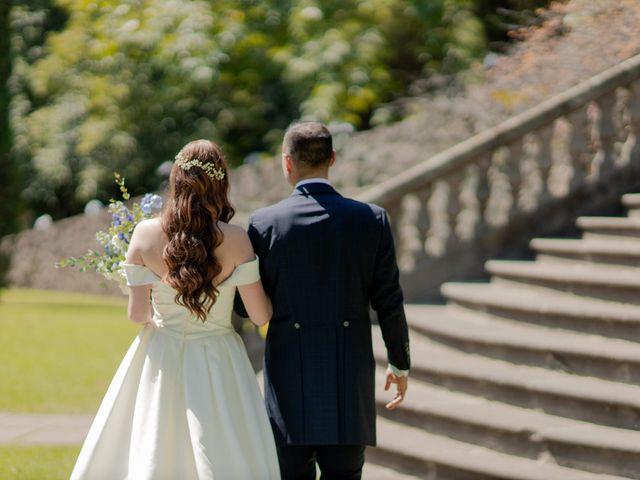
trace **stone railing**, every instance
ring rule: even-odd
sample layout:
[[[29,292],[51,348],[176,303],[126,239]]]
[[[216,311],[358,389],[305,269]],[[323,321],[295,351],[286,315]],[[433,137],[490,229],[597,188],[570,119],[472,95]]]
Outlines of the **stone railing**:
[[[378,204],[387,209],[393,225],[403,285],[409,301],[436,297],[442,281],[479,275],[484,261],[490,256],[509,256],[518,246],[520,255],[532,235],[557,234],[573,215],[596,211],[622,192],[638,186],[640,157],[640,55],[631,58],[604,72],[535,107],[430,158],[390,180],[371,188],[358,196],[360,200]]]

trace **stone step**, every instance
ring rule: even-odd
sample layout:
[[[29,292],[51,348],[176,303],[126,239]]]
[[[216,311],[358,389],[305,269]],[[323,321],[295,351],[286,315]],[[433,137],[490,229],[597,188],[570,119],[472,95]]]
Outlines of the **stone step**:
[[[412,362],[412,376],[425,382],[527,408],[537,408],[552,414],[613,427],[640,430],[640,386],[613,382],[591,377],[585,377],[531,366],[517,365],[503,361],[461,352],[429,340],[415,331],[411,338]],[[386,365],[387,359],[383,341],[377,337],[374,343],[374,354],[379,365]]]
[[[599,238],[610,239],[614,238],[621,241],[626,240],[638,240],[640,237],[640,218],[634,217],[579,217],[576,223],[578,227],[584,231],[584,238]]]
[[[400,408],[393,411],[385,410],[384,405],[392,398],[393,392],[383,392],[384,370],[379,367],[376,378],[378,414],[394,421],[420,428],[433,434],[442,435],[461,441],[478,445],[502,452],[543,462],[552,460],[559,465],[599,473],[622,475],[632,478],[640,478],[640,432],[602,426],[547,414],[533,409],[527,409],[447,390],[411,378],[407,395]]]
[[[621,480],[625,477],[587,472],[506,454],[483,447],[432,434],[423,429],[401,424],[379,416],[378,421],[378,447],[368,449],[368,456],[372,461],[386,465],[397,465],[399,469],[409,470],[414,474],[424,479],[504,480]]]
[[[443,285],[442,293],[449,301],[472,310],[478,310],[497,317],[511,319],[532,324],[577,331],[640,342],[640,306],[601,300],[578,296],[569,293],[528,289],[515,285],[488,283],[462,283],[450,282]]]
[[[368,480],[418,480],[422,477],[402,473],[397,470],[375,464],[367,461],[364,466],[362,473],[362,478]],[[365,451],[365,456],[369,458],[368,451]]]
[[[542,287],[546,289],[558,290],[608,300],[640,304],[640,269],[621,269],[614,266],[582,263],[568,264],[560,262],[556,263],[546,263],[526,261],[491,260],[486,263],[486,270],[493,275],[493,282],[499,282],[503,280],[531,287]]]
[[[622,197],[622,204],[627,208],[629,217],[634,218],[640,218],[640,193],[633,193],[631,194],[627,194]]]
[[[640,242],[618,242],[602,239],[567,239],[537,238],[530,241],[530,247],[538,253],[537,260],[541,262],[563,260],[610,264],[626,268],[640,267]]]
[[[411,305],[406,308],[409,323],[412,328],[438,342],[468,353],[472,353],[515,363],[535,366],[564,371],[578,375],[592,376],[609,380],[640,384],[640,349],[637,343],[628,341],[532,325],[489,316],[453,306],[429,306]]]

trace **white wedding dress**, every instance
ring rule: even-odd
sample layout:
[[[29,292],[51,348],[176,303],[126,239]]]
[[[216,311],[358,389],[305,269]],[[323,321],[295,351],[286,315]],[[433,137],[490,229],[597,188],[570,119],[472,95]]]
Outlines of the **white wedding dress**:
[[[125,265],[128,285],[152,285],[153,320],[158,328],[145,327],[131,345],[108,389],[91,427],[71,476],[71,480],[179,480],[202,479],[229,480],[280,479],[276,450],[272,433],[258,385],[244,346],[230,323],[236,286],[256,282],[259,278],[257,259],[237,267],[229,278],[219,285],[219,295],[205,323],[193,317],[186,308],[175,303],[176,292],[145,266]]]

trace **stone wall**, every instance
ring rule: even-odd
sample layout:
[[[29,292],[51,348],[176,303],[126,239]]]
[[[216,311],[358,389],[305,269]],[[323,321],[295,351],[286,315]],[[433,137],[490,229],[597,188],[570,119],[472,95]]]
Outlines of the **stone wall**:
[[[7,279],[12,286],[103,294],[122,295],[118,287],[104,282],[101,276],[91,273],[82,273],[73,268],[56,269],[55,264],[63,258],[82,255],[89,249],[98,249],[99,245],[95,238],[96,231],[107,228],[110,220],[110,215],[106,211],[92,216],[79,215],[56,222],[47,230],[28,230],[4,239],[0,247],[3,251],[11,253],[11,264]]]

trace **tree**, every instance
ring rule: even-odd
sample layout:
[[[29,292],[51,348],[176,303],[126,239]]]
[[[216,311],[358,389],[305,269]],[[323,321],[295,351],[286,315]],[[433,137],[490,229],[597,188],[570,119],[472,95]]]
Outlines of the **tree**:
[[[164,161],[171,160],[183,144],[194,138],[212,138],[222,143],[229,160],[237,165],[247,152],[266,150],[264,137],[278,121],[281,125],[295,112],[287,111],[286,94],[279,85],[280,68],[269,57],[271,42],[278,38],[276,24],[268,23],[273,12],[260,2],[244,7],[238,1],[216,2],[215,9],[206,1],[149,0],[126,4],[116,0],[89,4],[80,0],[64,0],[69,17],[64,29],[50,35],[46,42],[47,54],[32,66],[28,76],[38,106],[24,115],[25,155],[30,157],[33,171],[29,192],[35,192],[34,202],[58,216],[77,212],[88,198],[110,196],[112,171],[117,170],[129,179],[134,194],[157,186],[156,167]]]
[[[13,146],[12,157],[15,163],[20,166],[20,175],[22,182],[21,199],[26,208],[25,217],[28,221],[36,215],[47,212],[55,212],[58,205],[67,203],[69,196],[62,190],[46,182],[47,172],[41,172],[32,155],[33,134],[28,127],[28,121],[30,114],[46,106],[49,99],[39,96],[34,89],[32,74],[34,65],[47,55],[46,40],[50,33],[63,29],[67,19],[65,12],[55,4],[56,0],[13,0],[11,15],[11,47],[12,51],[11,100],[10,118],[13,135]],[[58,119],[52,118],[54,124]]]
[[[19,46],[15,65],[13,109],[15,139],[14,154],[26,168],[24,196],[34,214],[48,212],[57,218],[78,212],[91,197],[106,200],[115,193],[111,175],[115,169],[126,177],[134,195],[157,187],[160,180],[155,172],[160,163],[171,160],[181,146],[191,139],[206,137],[221,143],[231,165],[238,165],[253,152],[274,153],[289,122],[301,118],[348,122],[359,129],[367,129],[378,106],[407,94],[415,81],[438,72],[455,73],[481,57],[486,50],[486,36],[480,14],[496,2],[539,1],[535,0],[239,0],[139,0],[124,2],[117,0],[13,0],[20,5],[13,37]],[[25,43],[35,24],[37,35]]]
[[[407,89],[412,82],[436,72],[453,73],[466,67],[484,52],[485,44],[483,27],[472,12],[473,1],[467,0],[323,0],[307,0],[295,4],[288,17],[289,38],[280,57],[284,65],[285,79],[291,91],[296,93],[302,116],[326,121],[339,120],[346,121],[361,129],[369,127],[369,121],[374,109],[382,103],[407,95]]]
[[[0,187],[0,237],[13,232],[18,228],[18,223],[20,187],[17,168],[12,157],[12,132],[10,122],[10,81],[12,67],[10,17],[12,4],[11,0],[6,0],[0,4]]]

